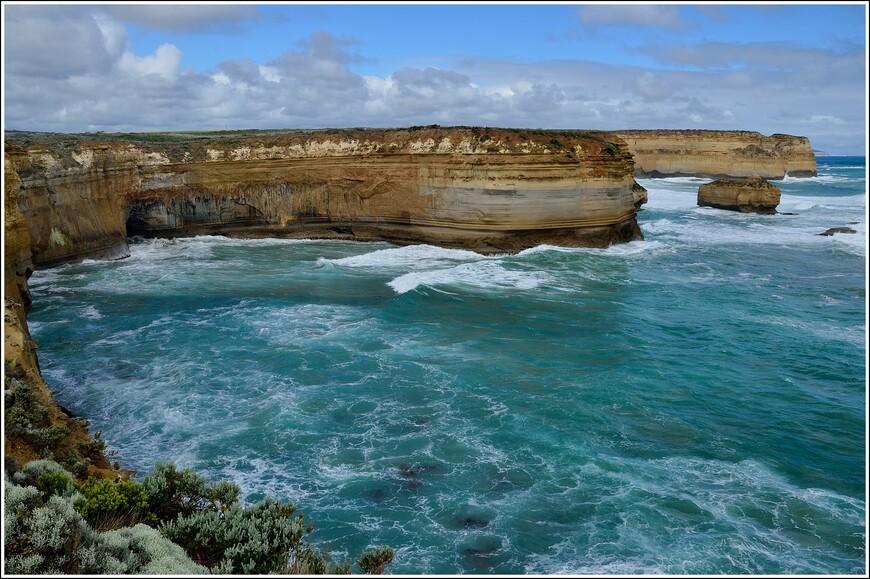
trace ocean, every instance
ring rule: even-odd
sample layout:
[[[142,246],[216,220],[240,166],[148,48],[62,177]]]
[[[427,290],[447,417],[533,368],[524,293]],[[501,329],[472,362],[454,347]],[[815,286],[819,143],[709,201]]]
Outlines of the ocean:
[[[393,546],[397,557],[387,572],[413,574],[860,574],[866,569],[867,320],[867,206],[865,157],[818,157],[818,178],[781,180],[780,215],[744,214],[696,206],[698,178],[641,179],[650,199],[637,218],[646,240],[601,249],[533,248],[514,255],[491,256],[424,245],[211,237],[131,240],[131,258],[112,262],[87,261],[36,272],[30,281],[35,303],[28,319],[44,374],[62,404],[91,422],[124,467],[146,473],[156,461],[172,460],[211,479],[229,478],[239,484],[246,502],[270,497],[293,501],[317,527],[309,538],[339,562],[377,544]],[[832,227],[851,227],[855,234],[817,235]]]

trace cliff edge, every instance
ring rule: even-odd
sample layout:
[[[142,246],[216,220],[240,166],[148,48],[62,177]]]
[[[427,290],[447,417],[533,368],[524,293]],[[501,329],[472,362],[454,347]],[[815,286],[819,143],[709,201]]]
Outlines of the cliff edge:
[[[777,134],[768,137],[757,132],[745,131],[684,130],[626,130],[612,133],[624,140],[635,161],[635,175],[641,177],[695,176],[713,178],[758,176],[766,179],[781,180],[786,175],[794,177],[816,177],[816,161],[809,141],[806,137]]]
[[[392,130],[363,129],[212,134],[164,133],[122,135],[55,135],[16,133],[6,134],[6,161],[16,175],[19,206],[29,233],[33,264],[38,268],[87,257],[124,257],[127,235],[167,236],[201,234],[358,239],[457,246],[482,252],[513,252],[542,243],[599,247],[642,238],[634,216],[646,193],[634,180],[634,163],[623,142],[609,135],[577,131],[533,131],[502,129],[424,127]]]

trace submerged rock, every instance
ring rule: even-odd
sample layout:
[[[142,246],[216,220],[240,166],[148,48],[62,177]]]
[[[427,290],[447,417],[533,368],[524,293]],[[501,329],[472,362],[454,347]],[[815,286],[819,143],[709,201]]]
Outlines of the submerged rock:
[[[817,235],[826,236],[831,236],[836,233],[855,234],[858,232],[852,228],[846,227],[833,227],[835,228],[830,228],[824,232]]]
[[[781,195],[781,190],[761,177],[753,176],[754,177],[721,179],[699,186],[697,201],[698,205],[742,212],[753,212],[763,214],[775,214]]]

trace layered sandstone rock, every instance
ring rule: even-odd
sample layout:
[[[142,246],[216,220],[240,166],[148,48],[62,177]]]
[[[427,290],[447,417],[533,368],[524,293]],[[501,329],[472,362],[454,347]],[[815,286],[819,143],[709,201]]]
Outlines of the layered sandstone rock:
[[[87,466],[87,474],[109,476],[130,474],[111,469],[102,453],[83,454],[76,449],[99,447],[86,435],[86,422],[72,418],[58,406],[42,378],[25,318],[30,301],[26,280],[32,270],[88,257],[113,258],[128,256],[127,235],[135,234],[176,236],[203,233],[387,240],[403,243],[424,242],[465,247],[481,251],[514,251],[543,243],[579,246],[599,246],[642,238],[634,216],[647,194],[634,180],[632,158],[619,140],[594,133],[431,127],[405,130],[348,130],[209,136],[200,134],[104,135],[99,139],[84,136],[18,133],[6,134],[4,166],[5,290],[5,362],[8,380],[7,405],[16,403],[14,391],[40,407],[41,428],[62,425],[66,434],[55,449]],[[21,461],[32,460],[44,451],[6,429],[6,451]]]
[[[768,179],[781,179],[786,175],[797,177],[810,177],[816,175],[816,160],[807,137],[775,134],[768,137],[756,132],[741,131],[685,130],[635,130],[631,131],[618,131],[614,134],[625,141],[634,158],[637,176],[657,177],[674,176],[697,176],[714,178],[759,176]]]
[[[165,134],[149,142],[144,134],[137,142],[107,139],[100,142],[67,135],[59,142],[28,142],[26,136],[7,137],[7,159],[19,179],[19,203],[29,230],[34,263],[41,267],[84,257],[119,257],[126,254],[126,235],[184,235],[205,233],[388,240],[403,243],[422,242],[458,246],[485,252],[514,251],[545,242],[573,246],[600,246],[642,238],[634,214],[645,199],[645,191],[634,181],[632,159],[622,144],[595,133],[430,127],[404,130],[348,130],[251,134],[229,138]]]
[[[31,255],[31,239],[25,219],[19,209],[18,194],[22,184],[8,156],[4,164],[4,376],[5,421],[13,414],[15,424],[4,423],[4,454],[20,463],[44,457],[47,452],[82,477],[97,476],[108,478],[125,477],[133,474],[111,466],[102,451],[102,446],[87,434],[87,421],[74,418],[60,407],[41,375],[37,357],[37,344],[31,337],[26,321],[26,315],[31,303],[26,281],[33,270]]]
[[[764,179],[756,176],[747,178],[729,179],[721,179],[699,186],[697,201],[698,205],[743,212],[751,212],[763,214],[775,214],[781,197],[781,190]]]

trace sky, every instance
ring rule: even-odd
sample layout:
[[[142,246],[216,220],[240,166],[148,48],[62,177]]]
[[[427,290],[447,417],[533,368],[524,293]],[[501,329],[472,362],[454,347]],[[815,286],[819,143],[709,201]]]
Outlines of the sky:
[[[394,4],[246,3],[43,3],[3,2],[3,129],[62,132],[355,127],[398,127],[429,124],[572,129],[704,129],[747,130],[808,136],[813,148],[835,154],[867,153],[867,6],[865,2],[764,4],[462,3]]]

